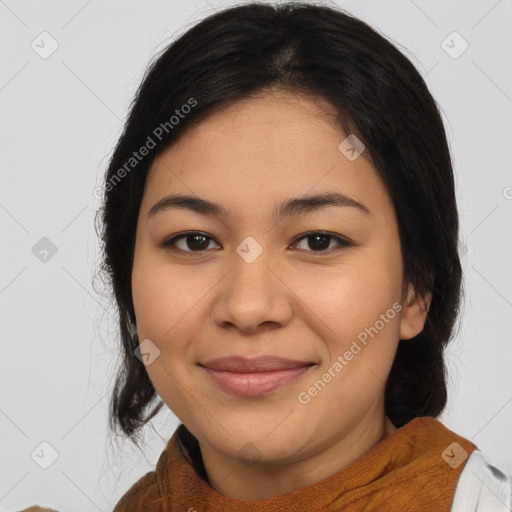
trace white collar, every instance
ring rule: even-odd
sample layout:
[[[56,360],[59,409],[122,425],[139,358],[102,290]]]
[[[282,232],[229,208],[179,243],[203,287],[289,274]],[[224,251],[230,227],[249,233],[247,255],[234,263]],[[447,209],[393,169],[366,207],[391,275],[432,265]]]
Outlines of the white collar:
[[[512,512],[512,476],[507,476],[487,461],[480,450],[476,449],[470,455],[460,475],[455,491],[451,512]]]

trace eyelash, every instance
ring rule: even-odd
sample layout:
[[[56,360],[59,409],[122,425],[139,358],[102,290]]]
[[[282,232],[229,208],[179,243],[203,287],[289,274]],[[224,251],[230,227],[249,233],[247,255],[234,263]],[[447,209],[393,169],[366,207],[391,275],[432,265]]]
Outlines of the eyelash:
[[[292,243],[294,245],[298,244],[301,240],[317,235],[329,238],[335,240],[339,245],[336,247],[330,249],[319,251],[306,250],[305,252],[309,252],[315,254],[331,254],[347,247],[355,245],[354,243],[338,235],[335,235],[331,233],[322,231],[314,231],[303,234]],[[196,231],[190,231],[171,237],[173,238],[168,239],[161,243],[161,247],[177,252],[179,252],[187,256],[192,256],[206,252],[206,250],[198,251],[186,251],[175,247],[174,244],[179,240],[184,239],[192,235],[200,235],[210,240],[215,240],[204,232]]]

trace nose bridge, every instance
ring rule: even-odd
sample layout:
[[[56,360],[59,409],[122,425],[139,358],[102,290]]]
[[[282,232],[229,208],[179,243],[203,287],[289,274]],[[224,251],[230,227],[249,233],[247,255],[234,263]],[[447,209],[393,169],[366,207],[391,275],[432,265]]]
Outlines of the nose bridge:
[[[262,246],[253,237],[248,237],[242,241],[236,249],[236,255],[233,255],[233,267],[231,273],[231,280],[230,293],[235,296],[244,303],[252,303],[270,301],[277,291],[274,284],[275,277],[269,269],[271,265],[270,251]]]
[[[232,266],[222,283],[222,291],[217,298],[217,303],[215,307],[215,321],[220,324],[228,322],[244,330],[255,330],[261,324],[270,322],[282,324],[289,320],[292,309],[289,303],[287,289],[274,272],[270,251],[266,250],[252,237],[248,237],[239,244],[231,258]]]
[[[275,278],[269,268],[271,264],[270,251],[262,247],[253,237],[247,237],[236,249],[236,256],[233,254],[233,268],[231,273],[234,280],[238,282],[238,287],[243,287],[256,288],[262,295],[266,295],[272,285],[271,280]],[[242,289],[237,291],[243,292]]]

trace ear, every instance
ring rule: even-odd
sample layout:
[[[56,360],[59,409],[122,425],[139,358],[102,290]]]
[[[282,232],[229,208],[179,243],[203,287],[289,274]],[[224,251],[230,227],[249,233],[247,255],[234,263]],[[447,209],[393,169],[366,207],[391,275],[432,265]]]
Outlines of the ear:
[[[419,296],[414,289],[413,285],[409,284],[407,292],[407,297],[403,305],[400,327],[400,333],[399,338],[405,340],[413,338],[422,331],[430,308],[431,300],[431,294],[429,291],[425,297]]]

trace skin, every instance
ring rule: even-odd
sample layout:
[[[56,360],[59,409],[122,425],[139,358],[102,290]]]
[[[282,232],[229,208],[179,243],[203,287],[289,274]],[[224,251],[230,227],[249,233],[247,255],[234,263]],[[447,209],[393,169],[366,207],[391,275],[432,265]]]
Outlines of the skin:
[[[210,485],[222,495],[243,500],[259,500],[282,495],[322,480],[347,467],[396,430],[384,411],[384,388],[400,339],[410,339],[423,330],[431,296],[424,303],[404,281],[400,242],[394,208],[387,191],[365,153],[351,162],[337,148],[346,136],[325,114],[328,104],[275,89],[241,101],[201,121],[156,158],[148,175],[138,221],[132,278],[132,289],[139,340],[150,339],[161,352],[145,369],[162,400],[198,439]],[[269,355],[316,363],[306,374],[268,394],[255,397],[234,396],[220,389],[197,363],[230,355],[258,356]],[[325,191],[339,191],[365,204],[371,212],[367,216],[355,208],[331,206],[275,221],[271,215],[274,206],[288,199]],[[371,339],[322,390],[306,404],[299,403],[297,394],[308,390],[352,344],[364,329],[374,325],[395,302],[403,308]],[[207,216],[184,209],[164,210],[148,219],[149,208],[170,193],[190,194],[219,203],[232,212],[228,217]],[[235,251],[248,235],[256,240],[264,251],[250,264]],[[324,239],[326,249],[304,234],[320,230],[352,240],[355,246],[340,247],[334,238]],[[162,242],[185,231],[200,231],[210,237],[198,242],[185,237],[175,243],[175,249],[162,247]],[[256,455],[250,463],[243,459],[248,450]]]

